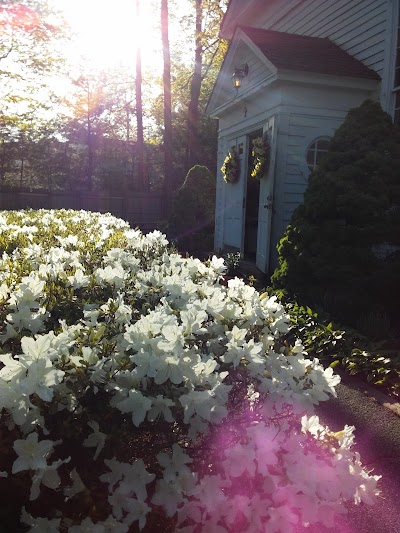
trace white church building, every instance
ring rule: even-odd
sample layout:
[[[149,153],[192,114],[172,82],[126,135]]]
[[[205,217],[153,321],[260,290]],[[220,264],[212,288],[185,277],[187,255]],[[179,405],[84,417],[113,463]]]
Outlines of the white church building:
[[[295,209],[302,201],[309,174],[326,151],[329,140],[343,121],[349,109],[356,107],[368,98],[379,100],[384,110],[393,116],[395,122],[400,123],[400,103],[399,0],[231,0],[221,27],[221,37],[229,39],[230,45],[207,107],[207,114],[219,120],[218,165],[220,169],[229,150],[234,147],[240,160],[240,175],[236,183],[226,183],[220,170],[217,179],[215,250],[221,252],[240,251],[244,257],[254,262],[263,273],[271,272],[277,263],[276,247]],[[253,139],[267,134],[270,147],[270,161],[268,169],[260,180],[251,177],[250,158]]]

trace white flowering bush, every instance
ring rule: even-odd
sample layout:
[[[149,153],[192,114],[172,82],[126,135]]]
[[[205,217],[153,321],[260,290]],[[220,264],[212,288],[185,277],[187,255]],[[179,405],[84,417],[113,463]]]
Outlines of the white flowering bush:
[[[157,231],[145,236],[112,216],[84,211],[0,212],[0,310],[1,314],[0,397],[0,522],[7,532],[25,528],[34,532],[104,533],[143,531],[286,533],[317,522],[333,527],[335,514],[344,512],[345,502],[372,503],[379,492],[376,477],[362,468],[359,455],[353,449],[353,426],[334,433],[320,423],[312,409],[333,394],[340,377],[308,357],[299,341],[290,347],[279,339],[290,323],[280,303],[235,278],[223,285],[224,261],[215,257],[205,263],[170,252],[165,237]]]

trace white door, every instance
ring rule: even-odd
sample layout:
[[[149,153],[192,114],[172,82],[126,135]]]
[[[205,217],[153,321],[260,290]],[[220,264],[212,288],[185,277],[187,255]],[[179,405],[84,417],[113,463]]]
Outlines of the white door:
[[[264,273],[268,273],[271,232],[271,227],[273,210],[274,188],[274,176],[276,145],[276,136],[275,117],[271,117],[262,130],[268,135],[271,148],[271,153],[269,169],[265,176],[261,179],[260,184],[259,209],[258,216],[257,244],[256,263],[257,267]]]
[[[244,249],[244,231],[245,209],[245,203],[246,187],[248,142],[245,135],[231,141],[228,148],[235,147],[240,160],[240,176],[236,183],[230,183],[224,184],[225,190],[224,223],[224,236],[223,238],[224,246],[231,247],[243,253]]]

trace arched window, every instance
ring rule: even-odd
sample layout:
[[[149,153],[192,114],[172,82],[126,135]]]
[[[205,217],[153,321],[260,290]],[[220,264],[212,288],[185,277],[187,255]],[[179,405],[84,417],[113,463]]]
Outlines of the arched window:
[[[318,165],[321,159],[326,155],[330,141],[330,138],[326,137],[319,137],[312,142],[309,146],[307,150],[307,165],[312,172]]]

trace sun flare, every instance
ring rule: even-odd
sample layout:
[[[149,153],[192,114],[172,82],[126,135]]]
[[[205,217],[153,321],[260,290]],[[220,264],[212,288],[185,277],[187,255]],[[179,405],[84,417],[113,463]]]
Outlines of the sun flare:
[[[114,0],[110,2],[100,2],[96,0],[58,0],[58,5],[63,12],[75,35],[70,52],[77,57],[82,56],[96,67],[104,68],[119,65],[135,65],[136,50],[139,45],[141,50],[143,67],[149,67],[159,62],[161,45],[158,27],[159,23],[159,12],[152,9],[151,2],[141,2],[141,8],[140,19],[137,18],[134,0]]]

